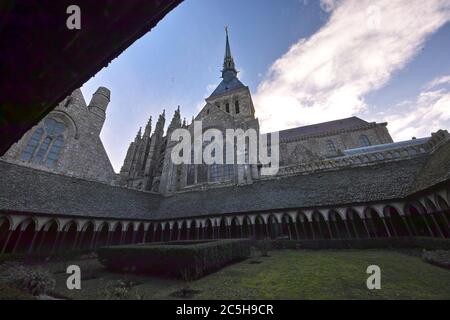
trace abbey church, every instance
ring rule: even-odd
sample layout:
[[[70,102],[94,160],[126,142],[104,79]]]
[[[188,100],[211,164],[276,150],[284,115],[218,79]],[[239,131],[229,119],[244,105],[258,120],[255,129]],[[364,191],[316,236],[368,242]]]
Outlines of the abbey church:
[[[280,166],[276,176],[262,176],[258,164],[195,164],[173,165],[170,154],[175,144],[170,138],[173,131],[182,127],[193,132],[193,121],[202,121],[203,129],[214,128],[223,132],[227,129],[260,130],[250,90],[239,80],[227,33],[221,83],[206,100],[205,106],[190,123],[183,119],[179,106],[170,118],[163,112],[153,125],[151,116],[143,131],[139,130],[129,147],[120,173],[115,173],[99,136],[106,118],[111,94],[107,88],[99,88],[87,104],[79,88],[65,99],[37,125],[28,132],[0,158],[0,252],[36,251],[37,238],[44,237],[53,250],[78,247],[96,247],[101,245],[173,240],[242,237],[286,237],[298,239],[418,236],[449,237],[450,165],[450,134],[443,129],[424,138],[394,143],[385,123],[373,123],[354,117],[279,131]]]

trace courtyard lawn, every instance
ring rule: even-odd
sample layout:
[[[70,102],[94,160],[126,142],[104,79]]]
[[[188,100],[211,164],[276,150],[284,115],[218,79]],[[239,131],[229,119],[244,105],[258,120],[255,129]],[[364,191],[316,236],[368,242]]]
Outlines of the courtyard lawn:
[[[419,256],[400,252],[385,250],[297,251],[291,250],[271,251],[268,257],[255,257],[230,266],[191,283],[188,288],[200,291],[191,299],[450,299],[450,271],[423,262]],[[62,273],[54,274],[57,281],[56,293],[70,298],[81,299],[105,299],[104,289],[110,281],[124,279],[123,275],[107,272],[99,263],[90,263],[87,277],[82,283],[82,290],[66,290],[66,275]],[[172,299],[170,294],[186,286],[183,281],[151,277],[128,275],[125,279],[134,283],[129,295],[133,298],[154,299]],[[369,291],[366,286],[367,277],[366,270],[369,265],[378,265],[381,269],[381,290]],[[80,265],[83,273],[84,268]]]

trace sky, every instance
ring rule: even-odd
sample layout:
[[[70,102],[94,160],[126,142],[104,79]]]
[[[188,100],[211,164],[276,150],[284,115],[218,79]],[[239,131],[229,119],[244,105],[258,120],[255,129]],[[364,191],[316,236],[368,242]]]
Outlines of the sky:
[[[386,122],[395,141],[429,136],[439,129],[450,129],[450,0],[213,0],[186,0],[171,12],[150,32],[138,40],[84,85],[81,90],[88,102],[99,85],[111,89],[111,100],[101,138],[115,170],[119,171],[130,143],[141,126],[145,126],[151,115],[155,124],[159,114],[166,109],[166,126],[170,121],[177,106],[181,106],[181,113],[189,122],[205,104],[204,99],[219,85],[225,47],[225,25],[229,28],[231,48],[241,81],[250,88],[262,131],[268,132],[354,116],[358,116],[367,121]]]

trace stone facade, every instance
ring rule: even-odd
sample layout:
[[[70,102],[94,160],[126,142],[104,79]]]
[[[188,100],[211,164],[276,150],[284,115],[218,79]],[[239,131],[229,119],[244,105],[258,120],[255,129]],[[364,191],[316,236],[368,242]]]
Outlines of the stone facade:
[[[175,143],[170,141],[170,135],[176,128],[187,128],[194,135],[193,123],[188,125],[185,121],[181,122],[180,108],[177,108],[166,134],[162,129],[165,119],[165,114],[160,115],[156,131],[151,134],[151,118],[143,136],[140,131],[130,146],[120,174],[122,186],[168,194],[180,191],[203,189],[220,186],[249,184],[261,178],[257,165],[184,165],[174,166],[171,162],[170,154]],[[280,172],[284,172],[286,167],[342,157],[347,150],[374,145],[388,144],[393,142],[385,123],[370,123],[356,117],[285,130],[280,132]],[[203,131],[211,128],[220,130],[223,135],[226,129],[255,129],[259,134],[259,122],[255,115],[255,110],[250,91],[238,78],[227,34],[225,55],[222,73],[222,81],[206,100],[206,104],[193,120],[202,122]]]
[[[104,246],[148,242],[231,238],[316,240],[321,239],[345,239],[356,242],[362,239],[407,237],[407,242],[416,237],[450,238],[450,134],[442,129],[426,138],[394,143],[384,123],[370,123],[355,117],[286,130],[279,132],[281,166],[276,176],[260,176],[258,166],[241,164],[219,165],[173,165],[170,155],[176,143],[169,138],[174,130],[185,127],[193,135],[195,122],[188,124],[181,119],[180,107],[176,110],[165,133],[164,129],[166,118],[165,111],[160,115],[153,131],[151,118],[130,145],[120,175],[115,175],[99,137],[110,95],[107,89],[99,87],[88,106],[78,89],[12,147],[0,161],[0,253],[27,253],[60,252],[77,248],[86,249]],[[259,126],[249,89],[238,79],[227,36],[226,51],[222,75],[223,80],[206,101],[205,106],[193,120],[202,121],[203,129],[254,129],[259,133]]]
[[[42,170],[101,182],[109,184],[116,184],[117,176],[114,171],[103,145],[99,136],[105,120],[107,107],[110,100],[110,90],[100,87],[94,94],[88,106],[80,89],[78,89],[65,99],[51,112],[45,117],[6,152],[2,159],[7,161]]]

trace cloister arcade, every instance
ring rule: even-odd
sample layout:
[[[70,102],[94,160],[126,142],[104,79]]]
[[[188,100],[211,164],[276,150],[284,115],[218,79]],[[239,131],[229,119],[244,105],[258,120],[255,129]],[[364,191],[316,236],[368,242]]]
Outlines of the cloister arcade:
[[[178,219],[165,221],[140,221],[69,218],[65,217],[0,213],[0,253],[55,253],[66,250],[82,249],[91,249],[108,245],[121,245],[139,243],[191,240],[238,238],[246,238],[261,239],[265,238],[305,240],[322,239],[348,239],[420,236],[427,237],[450,238],[450,191],[441,190],[412,201],[374,204],[365,206],[357,206],[240,214]]]

